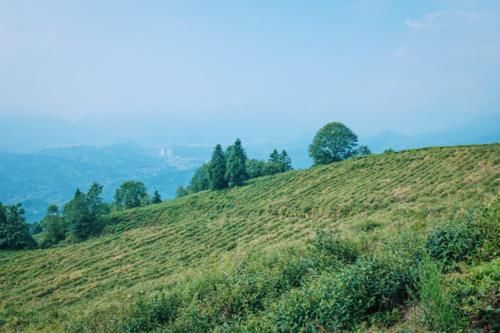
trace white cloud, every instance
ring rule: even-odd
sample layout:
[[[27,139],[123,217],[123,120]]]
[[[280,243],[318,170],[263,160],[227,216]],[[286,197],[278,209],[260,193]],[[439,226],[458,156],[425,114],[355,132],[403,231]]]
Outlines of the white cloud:
[[[492,14],[490,11],[482,10],[484,11],[473,11],[460,9],[458,10],[445,10],[432,12],[425,15],[419,18],[415,19],[409,18],[405,20],[405,24],[411,31],[416,32],[424,30],[436,29],[440,27],[447,22],[451,20],[459,21],[464,22],[471,23],[479,21],[488,16]]]

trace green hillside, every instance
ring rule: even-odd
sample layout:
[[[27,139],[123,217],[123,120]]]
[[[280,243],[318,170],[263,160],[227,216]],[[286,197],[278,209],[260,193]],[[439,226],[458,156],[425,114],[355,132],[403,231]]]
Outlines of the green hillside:
[[[88,241],[42,250],[0,252],[0,331],[48,332],[94,330],[105,332],[112,331],[113,323],[103,324],[112,317],[117,321],[131,313],[128,304],[136,305],[161,291],[177,290],[182,287],[185,293],[205,276],[219,277],[239,269],[238,263],[249,261],[257,272],[265,272],[271,277],[282,273],[283,263],[311,257],[310,248],[319,230],[331,231],[363,253],[382,253],[384,246],[400,237],[424,237],[437,226],[466,218],[470,210],[494,204],[500,194],[500,144],[490,145],[422,149],[364,157],[320,167],[254,179],[242,187],[219,192],[202,192],[161,204],[112,214],[106,217],[104,235]],[[250,301],[238,309],[238,315],[225,314],[231,321],[226,328],[218,322],[204,329],[231,332],[245,323],[246,331],[252,331],[252,321],[265,323],[263,312],[283,313],[280,301],[296,290],[306,290],[325,277],[318,273],[303,281],[291,283],[266,295],[266,302],[254,306]],[[396,327],[416,325],[404,309],[392,322],[387,319],[365,325]],[[92,326],[84,326],[101,315],[107,318]],[[139,329],[160,332],[160,327]]]

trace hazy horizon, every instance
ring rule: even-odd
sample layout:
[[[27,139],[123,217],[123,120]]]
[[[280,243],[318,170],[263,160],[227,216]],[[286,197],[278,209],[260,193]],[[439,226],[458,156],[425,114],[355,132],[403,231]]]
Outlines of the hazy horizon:
[[[15,117],[29,124],[28,128],[5,125],[0,131],[11,131],[13,141],[20,135],[30,136],[31,128],[51,134],[52,123],[76,124],[105,134],[107,143],[155,137],[176,141],[204,138],[211,141],[240,136],[276,140],[293,139],[308,136],[325,123],[334,120],[343,121],[364,138],[389,129],[407,135],[452,128],[484,116],[499,113],[500,107],[500,3],[493,1],[459,1],[431,0],[408,3],[380,0],[360,0],[346,3],[283,1],[273,1],[264,3],[220,1],[209,2],[181,1],[137,3],[132,1],[43,1],[0,1],[0,120]]]

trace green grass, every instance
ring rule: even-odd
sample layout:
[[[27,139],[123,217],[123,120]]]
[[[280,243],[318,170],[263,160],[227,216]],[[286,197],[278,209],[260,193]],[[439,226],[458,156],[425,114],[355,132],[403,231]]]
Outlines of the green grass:
[[[58,332],[76,316],[117,307],[140,294],[151,294],[173,288],[180,282],[207,270],[224,260],[238,260],[256,251],[275,251],[292,246],[302,247],[312,240],[318,229],[331,229],[342,238],[358,242],[364,251],[376,251],[383,246],[387,236],[409,231],[425,234],[435,226],[466,215],[468,209],[494,202],[500,192],[500,145],[489,145],[422,149],[393,154],[375,155],[311,169],[255,179],[244,187],[218,192],[202,192],[161,204],[113,214],[107,217],[104,236],[84,242],[45,250],[0,252],[0,320],[5,322],[0,328],[9,331],[44,332]]]

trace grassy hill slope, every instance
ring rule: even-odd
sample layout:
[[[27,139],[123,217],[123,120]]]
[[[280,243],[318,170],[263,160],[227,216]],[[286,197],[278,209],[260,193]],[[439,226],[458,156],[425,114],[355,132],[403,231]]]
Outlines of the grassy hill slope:
[[[0,252],[0,316],[6,328],[28,331],[59,331],[72,316],[122,303],[134,295],[166,289],[199,270],[229,258],[239,258],[256,251],[271,251],[295,244],[300,247],[312,239],[318,229],[332,229],[343,238],[361,240],[374,245],[388,234],[397,234],[405,230],[424,231],[438,224],[464,215],[467,209],[493,202],[500,194],[500,145],[491,145],[422,149],[392,154],[375,155],[311,169],[255,179],[243,187],[220,192],[203,192],[158,205],[112,214],[106,218],[105,235],[82,243],[44,250]]]

